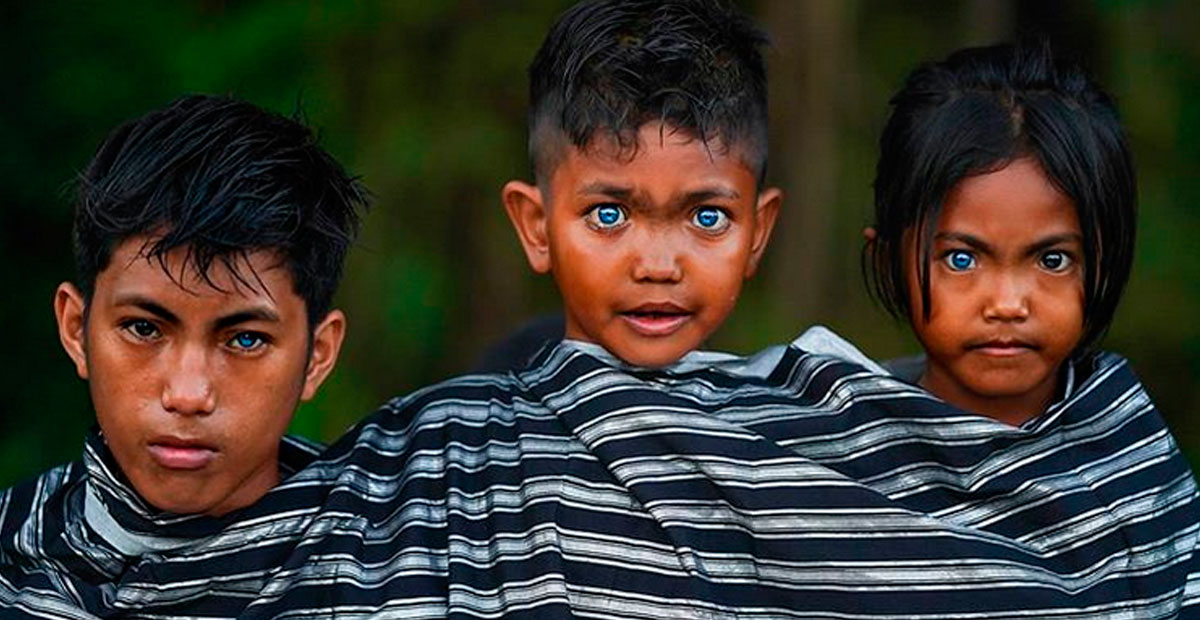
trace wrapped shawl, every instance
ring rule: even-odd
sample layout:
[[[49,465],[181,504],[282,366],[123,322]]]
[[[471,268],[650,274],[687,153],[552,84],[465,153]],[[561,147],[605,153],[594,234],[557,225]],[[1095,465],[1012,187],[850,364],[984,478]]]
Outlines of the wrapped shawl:
[[[749,358],[697,353],[664,370],[626,368],[597,347],[565,341],[519,373],[460,377],[390,402],[252,506],[219,519],[165,515],[146,508],[116,473],[100,442],[91,441],[83,463],[60,468],[0,496],[0,618],[706,618],[882,619],[887,618],[1169,618],[1195,613],[1200,586],[1197,489],[1191,472],[1138,380],[1121,358],[1106,353],[1078,361],[1071,395],[1018,429],[955,409],[918,388],[834,357],[779,346]]]

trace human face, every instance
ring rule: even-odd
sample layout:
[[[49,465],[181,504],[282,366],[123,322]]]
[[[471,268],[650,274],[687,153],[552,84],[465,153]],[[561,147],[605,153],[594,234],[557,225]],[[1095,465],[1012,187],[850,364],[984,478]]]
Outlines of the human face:
[[[929,275],[931,314],[925,322],[915,270],[918,258],[912,231],[906,235],[905,255],[909,257],[908,284],[913,329],[928,354],[921,385],[951,404],[1016,425],[1044,411],[1056,393],[1059,367],[1079,343],[1083,330],[1082,234],[1073,201],[1052,185],[1035,159],[1021,158],[999,170],[962,179],[948,194],[932,236]]]
[[[220,515],[255,502],[278,482],[278,446],[299,401],[312,396],[335,362],[345,323],[339,311],[332,312],[313,330],[311,346],[304,300],[293,291],[291,276],[272,252],[253,252],[238,263],[244,282],[218,261],[209,271],[209,284],[193,268],[183,247],[167,253],[164,265],[141,254],[149,237],[136,237],[117,245],[107,268],[98,274],[86,316],[83,297],[71,284],[61,284],[55,302],[61,338],[81,377],[87,379],[99,426],[115,460],[132,485],[151,505],[169,512]]]
[[[641,127],[637,153],[631,158],[610,140],[601,138],[587,149],[570,148],[553,172],[548,187],[535,188],[514,181],[505,187],[505,201],[534,270],[552,273],[564,300],[567,338],[596,343],[630,364],[654,367],[670,364],[702,344],[732,311],[744,280],[754,273],[776,217],[781,194],[775,188],[756,193],[756,179],[735,149],[708,148],[694,137],[656,123]]]

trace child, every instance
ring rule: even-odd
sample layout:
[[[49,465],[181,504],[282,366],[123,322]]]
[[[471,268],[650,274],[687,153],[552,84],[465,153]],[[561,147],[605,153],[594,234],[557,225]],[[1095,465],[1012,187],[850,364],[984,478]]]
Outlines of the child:
[[[1110,323],[1130,271],[1135,233],[1135,180],[1129,151],[1111,99],[1075,67],[1058,63],[1045,47],[968,49],[915,71],[892,101],[894,109],[883,134],[875,184],[876,222],[867,235],[874,291],[893,315],[906,317],[925,350],[925,359],[907,377],[951,404],[1018,427],[1070,393],[1079,366],[1087,366],[1090,352]]]
[[[79,180],[74,227],[74,247],[79,279],[59,285],[53,302],[60,338],[80,377],[87,380],[99,429],[86,439],[83,460],[62,466],[0,494],[0,605],[5,619],[23,612],[39,617],[93,617],[71,609],[97,610],[108,604],[127,611],[131,601],[115,586],[151,555],[203,546],[229,520],[268,509],[258,501],[288,475],[314,459],[314,447],[282,437],[299,402],[311,398],[335,365],[345,331],[345,316],[331,306],[345,253],[357,229],[365,192],[316,142],[305,126],[243,102],[223,97],[189,96],[120,126],[108,136]]]
[[[552,273],[563,299],[566,339],[598,344],[624,362],[637,366],[662,367],[702,345],[733,309],[744,280],[755,273],[779,210],[781,191],[763,186],[767,155],[765,70],[758,48],[765,39],[744,18],[716,2],[593,2],[573,8],[545,42],[530,67],[529,149],[537,185],[512,180],[503,188],[502,199],[532,268],[539,273]]]

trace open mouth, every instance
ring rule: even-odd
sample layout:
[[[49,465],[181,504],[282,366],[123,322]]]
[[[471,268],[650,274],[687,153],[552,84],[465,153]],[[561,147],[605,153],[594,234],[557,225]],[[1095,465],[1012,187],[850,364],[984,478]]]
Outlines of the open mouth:
[[[678,305],[671,303],[654,303],[641,305],[633,309],[618,314],[635,331],[645,336],[658,337],[666,336],[675,332],[690,320],[693,314]]]
[[[166,436],[155,438],[147,443],[147,448],[153,460],[160,466],[166,469],[179,470],[196,470],[207,466],[217,456],[217,450],[210,445],[194,440]]]

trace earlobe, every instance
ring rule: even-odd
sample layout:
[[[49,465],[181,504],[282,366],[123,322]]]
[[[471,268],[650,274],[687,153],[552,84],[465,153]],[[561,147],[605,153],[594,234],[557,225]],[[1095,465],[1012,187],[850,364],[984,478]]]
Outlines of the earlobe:
[[[870,260],[873,260],[876,245],[877,233],[876,228],[869,226],[863,229],[863,233],[864,242],[863,249],[864,257]]]
[[[779,188],[768,188],[759,193],[756,208],[756,218],[754,236],[752,240],[751,253],[746,265],[745,278],[750,278],[756,273],[758,265],[765,251],[782,205],[783,193]]]
[[[79,378],[88,379],[88,371],[86,351],[86,322],[85,317],[86,303],[82,294],[74,285],[68,282],[63,282],[57,288],[53,304],[60,341],[64,349],[75,365]]]
[[[329,312],[326,316],[313,330],[311,351],[306,371],[304,384],[300,400],[307,401],[313,398],[319,388],[335,367],[345,335],[346,327],[346,320],[343,312],[335,309]]]
[[[551,267],[547,229],[547,212],[542,193],[538,187],[521,181],[509,181],[502,190],[502,200],[509,218],[514,227],[531,268],[538,273],[547,273]]]

